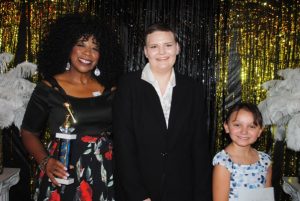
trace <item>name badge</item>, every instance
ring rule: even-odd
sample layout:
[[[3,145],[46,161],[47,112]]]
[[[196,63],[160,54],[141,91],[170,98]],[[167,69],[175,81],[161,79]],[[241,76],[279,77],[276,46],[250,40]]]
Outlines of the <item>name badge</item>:
[[[274,196],[274,191],[273,187],[269,187],[267,188],[249,189],[243,188],[239,189],[238,193],[239,199],[237,200],[242,201],[275,201]]]

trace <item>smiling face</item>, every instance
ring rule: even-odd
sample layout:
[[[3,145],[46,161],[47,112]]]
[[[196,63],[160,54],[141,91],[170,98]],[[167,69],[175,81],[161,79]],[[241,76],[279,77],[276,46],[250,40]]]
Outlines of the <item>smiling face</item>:
[[[150,64],[152,70],[156,72],[161,72],[170,71],[172,68],[176,60],[176,57],[180,50],[179,45],[175,40],[175,37],[173,33],[169,31],[154,31],[154,32],[147,35],[146,40],[146,44],[144,48],[144,52],[146,57],[147,57]]]
[[[71,69],[69,70],[74,70],[81,73],[90,73],[94,69],[98,62],[100,55],[99,50],[99,46],[94,37],[92,36],[91,36],[87,38],[83,37],[79,39],[72,49],[70,56]]]
[[[244,109],[239,110],[232,113],[231,114],[227,122],[224,123],[224,128],[227,134],[228,132],[229,134],[231,139],[234,144],[243,147],[249,146],[254,143],[261,134],[263,129],[259,124],[255,123],[253,113]]]

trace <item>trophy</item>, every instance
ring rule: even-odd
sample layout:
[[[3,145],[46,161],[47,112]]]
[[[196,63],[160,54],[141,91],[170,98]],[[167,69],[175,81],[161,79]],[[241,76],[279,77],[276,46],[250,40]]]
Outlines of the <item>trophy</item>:
[[[64,103],[65,108],[66,108],[68,113],[66,115],[65,120],[62,126],[59,127],[61,133],[56,133],[56,138],[59,139],[59,147],[58,158],[60,162],[64,164],[64,165],[68,170],[69,168],[69,162],[70,156],[71,140],[77,139],[76,138],[77,134],[70,134],[76,129],[72,127],[72,124],[74,124],[77,122],[72,113],[71,109],[71,105],[68,103]],[[74,183],[74,178],[60,179],[62,178],[55,178],[57,182],[64,185],[68,185]]]

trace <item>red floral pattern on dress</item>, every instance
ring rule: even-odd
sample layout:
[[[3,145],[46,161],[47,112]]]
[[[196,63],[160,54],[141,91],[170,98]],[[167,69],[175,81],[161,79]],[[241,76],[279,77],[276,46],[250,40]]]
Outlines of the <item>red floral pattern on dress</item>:
[[[52,155],[53,155],[54,151],[55,151],[58,144],[58,142],[56,141],[54,141],[49,151],[49,154]]]
[[[97,137],[85,136],[81,138],[81,141],[88,143],[95,143],[96,142],[98,138]]]
[[[83,201],[92,201],[92,193],[93,193],[91,188],[89,184],[85,181],[83,181],[85,180],[81,181],[80,186],[80,190],[81,194],[80,199]]]
[[[109,145],[109,151],[105,152],[104,155],[107,160],[112,160],[112,155],[113,155],[112,151],[112,147],[113,146]]]
[[[60,195],[57,191],[57,190],[53,191],[52,191],[50,196],[49,201],[60,201]]]

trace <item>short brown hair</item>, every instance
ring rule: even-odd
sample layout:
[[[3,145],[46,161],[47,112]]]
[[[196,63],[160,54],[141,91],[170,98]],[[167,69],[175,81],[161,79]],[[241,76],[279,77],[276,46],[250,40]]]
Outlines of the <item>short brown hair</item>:
[[[155,23],[151,25],[145,30],[144,37],[144,45],[146,45],[147,37],[150,34],[156,31],[159,31],[172,32],[172,33],[174,36],[175,41],[178,43],[179,41],[178,37],[175,31],[168,25],[164,23]]]

